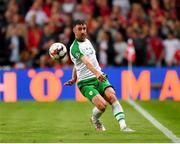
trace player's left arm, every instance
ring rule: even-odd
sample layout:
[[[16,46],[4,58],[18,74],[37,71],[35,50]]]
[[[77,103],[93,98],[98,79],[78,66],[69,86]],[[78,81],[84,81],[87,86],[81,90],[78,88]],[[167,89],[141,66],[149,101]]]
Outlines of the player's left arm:
[[[75,67],[73,67],[72,76],[72,78],[63,84],[66,86],[70,86],[74,84],[75,82],[76,84],[77,76]]]

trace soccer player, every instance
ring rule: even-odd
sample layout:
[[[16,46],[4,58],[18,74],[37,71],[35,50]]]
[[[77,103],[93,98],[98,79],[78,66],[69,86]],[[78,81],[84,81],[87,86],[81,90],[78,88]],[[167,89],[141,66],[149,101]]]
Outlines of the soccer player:
[[[96,58],[96,54],[94,49],[90,41],[86,38],[87,34],[87,28],[86,24],[84,20],[76,20],[74,23],[73,27],[73,31],[75,35],[75,39],[70,48],[70,55],[71,59],[74,64],[74,67],[72,73],[72,78],[63,85],[70,86],[78,81],[77,82],[77,84],[82,94],[94,104],[94,109],[93,107],[91,121],[92,123],[98,131],[104,131],[106,130],[104,126],[100,120],[99,119],[104,112],[106,108],[108,102],[112,107],[112,109],[113,113],[119,124],[121,131],[127,132],[131,132],[135,131],[131,129],[126,125],[124,113],[122,108],[118,100],[117,100],[115,92],[112,86],[109,82],[107,78],[107,75],[102,72],[98,62]]]

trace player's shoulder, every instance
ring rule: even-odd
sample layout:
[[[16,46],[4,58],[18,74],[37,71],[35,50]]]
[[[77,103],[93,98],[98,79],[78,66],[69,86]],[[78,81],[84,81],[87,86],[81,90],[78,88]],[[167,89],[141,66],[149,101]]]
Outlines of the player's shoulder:
[[[78,44],[76,38],[71,45],[70,48],[71,49],[74,47],[78,46],[76,45]]]
[[[71,45],[70,47],[70,51],[74,50],[79,49],[79,45],[76,39],[75,39]]]
[[[77,54],[78,56],[81,55],[82,51],[81,53],[80,46],[77,40],[75,39],[73,43],[71,44],[70,49],[70,55],[74,56],[72,57],[77,57]]]
[[[91,43],[89,39],[86,38],[86,42]]]

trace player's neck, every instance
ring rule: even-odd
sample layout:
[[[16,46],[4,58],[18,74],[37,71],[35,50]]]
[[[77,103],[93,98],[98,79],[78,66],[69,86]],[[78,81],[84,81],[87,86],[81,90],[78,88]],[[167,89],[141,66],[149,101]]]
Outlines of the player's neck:
[[[79,39],[76,38],[77,41],[80,42],[85,42],[86,39],[83,40]]]

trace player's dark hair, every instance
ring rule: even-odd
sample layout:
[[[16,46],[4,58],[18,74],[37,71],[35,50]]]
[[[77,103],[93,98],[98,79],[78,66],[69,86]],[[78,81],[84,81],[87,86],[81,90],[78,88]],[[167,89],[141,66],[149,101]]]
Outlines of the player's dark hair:
[[[77,19],[79,20],[75,20],[73,23],[73,27],[75,27],[77,25],[82,25],[86,24],[85,20]]]

